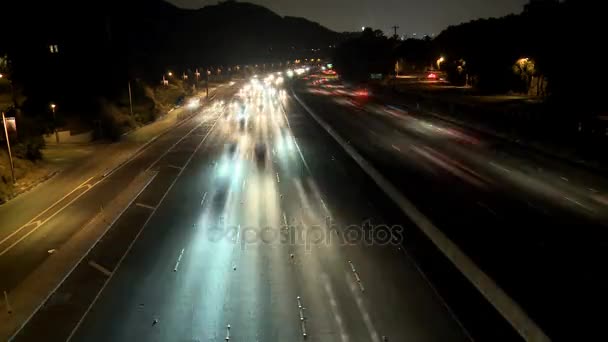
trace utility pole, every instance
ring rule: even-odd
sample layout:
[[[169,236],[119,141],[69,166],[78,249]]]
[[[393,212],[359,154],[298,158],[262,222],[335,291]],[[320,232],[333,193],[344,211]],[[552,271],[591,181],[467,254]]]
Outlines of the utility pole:
[[[5,116],[4,112],[2,112],[2,118],[4,129],[7,146],[11,169],[11,173],[13,184],[15,183],[14,166],[10,145],[10,142],[7,128]]]
[[[394,31],[394,37],[398,37],[397,32],[397,31],[400,27],[396,25],[395,25],[391,27]]]
[[[133,110],[132,97],[132,93],[131,88],[130,81],[128,81],[128,91],[129,95],[130,109],[130,115],[133,116]]]

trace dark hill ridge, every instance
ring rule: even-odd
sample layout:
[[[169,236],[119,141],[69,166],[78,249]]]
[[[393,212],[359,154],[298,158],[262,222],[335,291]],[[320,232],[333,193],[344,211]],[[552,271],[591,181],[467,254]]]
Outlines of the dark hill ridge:
[[[62,53],[73,63],[86,65],[113,64],[134,67],[138,73],[153,71],[171,66],[186,67],[209,65],[258,63],[329,55],[328,47],[341,41],[342,34],[330,30],[318,24],[302,18],[282,17],[264,7],[244,2],[228,1],[194,10],[182,9],[161,0],[112,0],[83,3],[61,0],[33,5],[17,1],[10,3],[6,13],[13,13],[7,20],[7,27],[16,27],[9,39],[0,41],[0,51],[8,51],[12,56],[33,62],[47,52],[48,44],[58,42]]]

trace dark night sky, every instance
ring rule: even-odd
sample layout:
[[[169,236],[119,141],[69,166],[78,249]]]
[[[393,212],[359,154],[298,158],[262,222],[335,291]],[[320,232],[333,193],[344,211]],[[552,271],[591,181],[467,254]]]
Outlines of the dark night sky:
[[[419,35],[426,34],[439,33],[449,25],[456,24],[479,18],[502,16],[511,13],[518,13],[522,11],[524,5],[529,0],[296,0],[252,0],[248,1],[267,7],[281,15],[300,16],[317,22],[331,29],[338,31],[358,31],[363,25],[381,29],[387,32],[391,31],[390,27],[396,24],[400,26],[399,33],[411,35],[415,32]],[[167,0],[180,7],[189,8],[196,8],[211,4],[216,4],[217,0]]]

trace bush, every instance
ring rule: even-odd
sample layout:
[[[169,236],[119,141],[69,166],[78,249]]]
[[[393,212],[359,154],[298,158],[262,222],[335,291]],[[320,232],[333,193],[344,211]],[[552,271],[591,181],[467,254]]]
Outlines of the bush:
[[[102,136],[115,141],[120,139],[121,135],[136,126],[134,119],[127,113],[123,112],[116,106],[105,100],[101,100],[100,109],[100,118],[101,122]]]
[[[18,142],[13,148],[13,150],[15,157],[32,161],[40,160],[42,157],[41,151],[45,144],[44,140],[41,135],[36,136],[30,136],[23,139]]]

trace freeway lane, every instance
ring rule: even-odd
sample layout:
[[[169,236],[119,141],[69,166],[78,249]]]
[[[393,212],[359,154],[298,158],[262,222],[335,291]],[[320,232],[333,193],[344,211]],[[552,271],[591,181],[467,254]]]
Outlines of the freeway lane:
[[[157,208],[133,247],[109,280],[106,287],[71,337],[75,341],[169,341],[215,341],[227,339],[245,341],[299,341],[306,337],[311,341],[468,341],[468,336],[410,259],[380,234],[366,244],[363,232],[389,231],[388,238],[399,239],[399,228],[379,229],[378,225],[391,223],[377,207],[379,194],[367,192],[366,176],[307,115],[297,111],[290,98],[285,98],[286,114],[270,90],[250,89],[251,100],[243,100],[246,106],[228,104],[216,126]],[[134,220],[131,225],[141,225],[140,220]]]
[[[428,116],[387,105],[373,97],[357,96],[340,84],[316,85],[301,83],[295,90],[305,102],[368,159],[470,256],[510,294],[553,337],[593,335],[602,324],[590,308],[600,309],[608,303],[605,291],[608,281],[603,263],[605,259],[608,183],[605,178],[544,158]]]
[[[105,177],[101,174],[84,181],[79,187],[52,206],[21,227],[3,227],[0,244],[0,289],[11,294],[29,274],[53,256],[51,252],[61,250],[63,245],[115,199],[132,181],[138,175],[148,168],[187,132],[212,119],[215,115],[213,111],[202,111],[200,115],[162,136],[121,167]],[[232,91],[229,87],[218,92],[218,96],[224,96]]]

